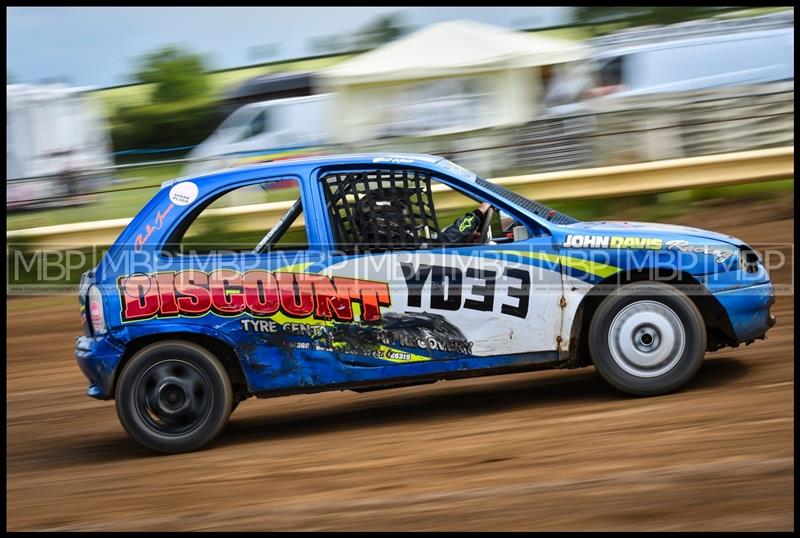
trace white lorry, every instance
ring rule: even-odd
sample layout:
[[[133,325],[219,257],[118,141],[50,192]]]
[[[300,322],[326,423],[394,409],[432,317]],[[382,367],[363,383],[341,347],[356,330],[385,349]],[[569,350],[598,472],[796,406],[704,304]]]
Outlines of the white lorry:
[[[113,165],[110,136],[105,117],[87,88],[71,87],[61,84],[41,85],[14,84],[7,86],[7,208],[61,206],[85,200],[84,194],[91,191],[105,178],[112,177],[108,171],[99,171]]]
[[[320,154],[324,152],[324,146],[330,143],[330,136],[333,123],[333,94],[316,95],[266,101],[248,104],[232,112],[210,136],[191,151],[187,157],[192,160],[186,167],[183,173],[191,175],[257,162]]]

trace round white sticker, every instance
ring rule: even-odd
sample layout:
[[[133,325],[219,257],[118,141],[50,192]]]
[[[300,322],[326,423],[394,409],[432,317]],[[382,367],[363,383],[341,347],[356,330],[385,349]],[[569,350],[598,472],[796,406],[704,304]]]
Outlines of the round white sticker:
[[[198,187],[193,182],[182,182],[173,186],[170,191],[169,196],[170,200],[175,204],[181,206],[187,205],[193,202],[197,198],[198,192]]]

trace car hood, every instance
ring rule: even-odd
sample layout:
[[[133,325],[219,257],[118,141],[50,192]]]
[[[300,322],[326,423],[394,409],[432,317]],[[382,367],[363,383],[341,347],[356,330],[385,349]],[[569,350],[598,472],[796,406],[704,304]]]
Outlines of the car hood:
[[[565,229],[587,233],[598,234],[632,235],[645,234],[657,236],[666,240],[673,239],[679,239],[688,237],[697,238],[730,244],[736,246],[743,245],[742,241],[732,236],[706,230],[686,226],[654,223],[622,221],[590,221],[575,223],[564,227]]]

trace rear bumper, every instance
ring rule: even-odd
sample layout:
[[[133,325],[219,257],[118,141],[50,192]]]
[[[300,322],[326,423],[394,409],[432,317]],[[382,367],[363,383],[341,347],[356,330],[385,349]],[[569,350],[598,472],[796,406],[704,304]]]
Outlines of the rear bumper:
[[[110,343],[107,338],[92,338],[84,336],[76,337],[76,358],[78,365],[91,384],[86,393],[91,397],[102,400],[108,400],[113,397],[114,379],[117,366],[121,358],[123,351]]]
[[[775,300],[774,288],[771,282],[747,287],[715,293],[714,296],[726,311],[736,338],[736,342],[747,342],[764,336],[768,329],[774,325],[776,320],[770,309]]]

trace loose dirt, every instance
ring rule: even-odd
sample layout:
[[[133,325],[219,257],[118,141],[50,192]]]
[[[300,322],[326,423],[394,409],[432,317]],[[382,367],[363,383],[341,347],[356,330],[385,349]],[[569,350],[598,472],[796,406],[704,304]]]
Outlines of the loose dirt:
[[[111,403],[85,397],[87,383],[74,361],[74,337],[81,332],[76,298],[59,301],[13,298],[9,300],[7,383],[7,527],[12,530],[592,530],[793,530],[794,295],[782,295],[773,309],[778,321],[765,341],[709,354],[698,376],[678,393],[652,398],[630,398],[611,389],[591,368],[501,376],[368,393],[338,392],[242,402],[223,435],[201,452],[161,457],[139,447],[121,428]],[[752,207],[746,203],[703,208],[671,221],[726,232],[757,245],[778,245],[791,261],[793,238],[793,207],[790,200]],[[790,265],[771,274],[777,282],[792,283]]]

